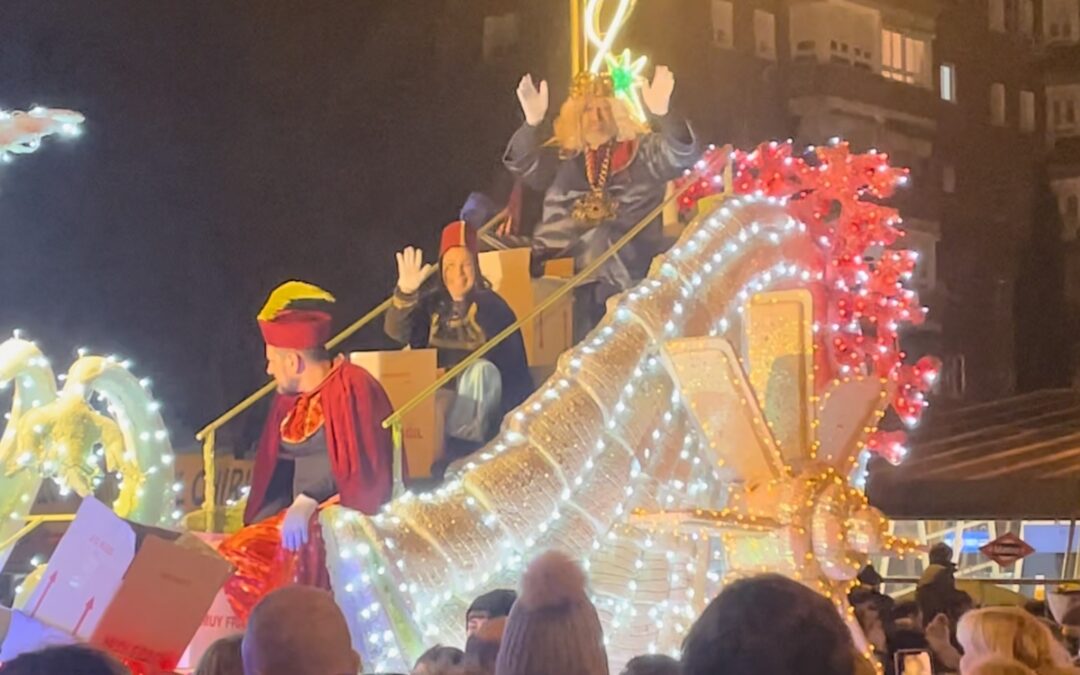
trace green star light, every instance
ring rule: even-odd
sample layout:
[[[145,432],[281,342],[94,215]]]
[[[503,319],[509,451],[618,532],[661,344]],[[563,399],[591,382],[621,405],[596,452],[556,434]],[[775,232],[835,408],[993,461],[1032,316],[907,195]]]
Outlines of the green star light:
[[[630,49],[624,49],[617,59],[609,54],[605,57],[616,97],[628,102],[639,120],[646,119],[639,93],[642,74],[648,60],[646,56],[641,56],[633,60]]]

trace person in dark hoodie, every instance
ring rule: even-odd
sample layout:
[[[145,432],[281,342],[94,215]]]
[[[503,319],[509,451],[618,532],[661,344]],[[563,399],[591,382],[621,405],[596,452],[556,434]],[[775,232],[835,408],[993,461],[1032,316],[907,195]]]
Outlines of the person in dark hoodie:
[[[477,631],[488,621],[508,616],[517,598],[517,593],[510,589],[497,589],[478,596],[467,609],[466,616],[466,628],[467,636],[471,636]]]
[[[423,262],[422,250],[410,247],[397,254],[398,280],[391,305],[385,316],[385,332],[393,339],[412,348],[436,348],[439,368],[451,368],[516,321],[515,313],[479,273],[477,231],[462,219],[449,224],[442,231],[439,253],[439,273],[436,284],[424,285],[436,268]],[[505,414],[522,403],[533,388],[520,329],[471,365],[457,377],[449,394],[445,422],[446,442],[444,455],[433,468],[434,477],[440,477],[449,463],[470,453],[492,438]]]

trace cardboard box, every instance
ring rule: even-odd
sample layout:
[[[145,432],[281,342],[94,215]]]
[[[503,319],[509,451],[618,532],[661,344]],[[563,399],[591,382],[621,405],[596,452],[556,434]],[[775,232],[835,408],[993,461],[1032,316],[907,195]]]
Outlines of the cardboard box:
[[[356,352],[350,354],[351,362],[364,368],[381,383],[395,409],[402,407],[437,379],[437,351],[433,349]],[[430,477],[433,461],[442,453],[443,427],[437,423],[435,397],[433,396],[418,404],[403,420],[404,449],[410,477],[417,478]]]
[[[237,616],[227,598],[223,588],[217,594],[177,666],[178,671],[194,670],[205,652],[213,643],[222,638],[243,633],[246,627],[245,622]],[[199,533],[198,538],[216,550],[218,544],[230,535]]]
[[[138,525],[119,518],[109,508],[89,496],[82,501],[75,518],[53,554],[38,586],[30,596],[25,609],[27,615],[127,660],[145,663],[151,671],[173,669],[232,569],[228,563],[194,536]]]
[[[529,272],[530,249],[521,248],[501,251],[482,252],[479,257],[481,273],[491,283],[493,288],[507,303],[518,318],[524,317],[568,279],[573,276],[573,261],[569,259],[550,260],[545,263],[544,276],[539,279],[532,279]],[[573,299],[571,293],[532,321],[522,326],[522,335],[526,349],[528,364],[533,367],[552,365],[563,352],[572,346],[573,336]]]
[[[530,365],[536,367],[554,365],[561,354],[573,346],[573,294],[569,293],[537,317],[532,336],[532,352],[530,358]],[[536,304],[542,302],[566,283],[566,278],[545,276],[531,281]]]

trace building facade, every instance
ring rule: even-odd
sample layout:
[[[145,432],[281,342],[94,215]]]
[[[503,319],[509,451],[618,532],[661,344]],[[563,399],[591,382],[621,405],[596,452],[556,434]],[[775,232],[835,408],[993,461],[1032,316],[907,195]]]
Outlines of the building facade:
[[[934,352],[945,360],[941,399],[984,400],[1055,383],[1067,366],[1059,299],[1066,268],[1044,258],[1061,253],[1060,236],[1072,243],[1080,234],[1080,16],[1076,0],[654,0],[638,3],[624,43],[677,73],[676,103],[707,141],[750,147],[762,141],[791,138],[799,145],[823,144],[833,137],[845,138],[858,152],[875,148],[913,171],[910,187],[897,197],[909,234],[901,244],[922,254],[914,284],[930,311],[928,322],[904,338],[911,355]],[[484,27],[471,38],[480,44],[465,50],[505,65],[510,82],[526,68],[555,81],[553,104],[560,99],[569,70],[567,4],[491,0],[478,11]],[[1045,210],[1051,187],[1070,226],[1060,233],[1055,209]],[[1068,267],[1075,301],[1080,305],[1080,263]]]

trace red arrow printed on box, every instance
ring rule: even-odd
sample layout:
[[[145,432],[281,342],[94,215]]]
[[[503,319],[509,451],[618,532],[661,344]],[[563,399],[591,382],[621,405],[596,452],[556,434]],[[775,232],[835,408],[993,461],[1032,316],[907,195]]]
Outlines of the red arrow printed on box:
[[[46,580],[46,584],[36,602],[33,609],[30,614],[31,617],[35,616],[40,608],[49,592],[56,583],[58,573],[54,571]]]
[[[94,597],[91,597],[86,603],[83,611],[78,621],[75,625],[72,634],[78,635],[80,629],[85,620],[94,607]]]

